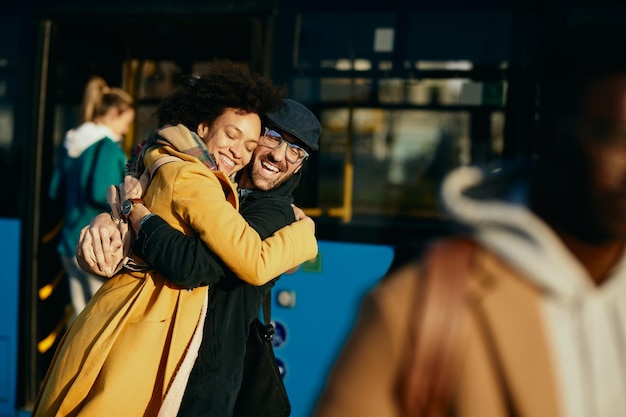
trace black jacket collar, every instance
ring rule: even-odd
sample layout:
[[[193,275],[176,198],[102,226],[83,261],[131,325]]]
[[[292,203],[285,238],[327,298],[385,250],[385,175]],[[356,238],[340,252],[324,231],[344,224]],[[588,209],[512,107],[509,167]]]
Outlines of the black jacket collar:
[[[292,194],[299,182],[301,177],[301,172],[298,172],[295,174],[281,185],[273,189],[266,191],[261,190],[257,189],[248,189],[247,192],[243,190],[239,190],[240,198],[248,200],[253,200],[270,197],[280,197],[287,198],[291,201],[293,199]]]

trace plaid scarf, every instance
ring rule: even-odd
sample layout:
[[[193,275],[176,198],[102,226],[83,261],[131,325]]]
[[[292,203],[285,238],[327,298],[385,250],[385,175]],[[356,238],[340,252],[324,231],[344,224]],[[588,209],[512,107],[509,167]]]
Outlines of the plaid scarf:
[[[181,152],[196,158],[211,170],[217,170],[218,166],[213,155],[209,153],[206,145],[198,135],[181,125],[176,126],[168,125],[154,131],[148,140],[145,140],[135,148],[126,166],[126,174],[139,178],[145,170],[144,156],[149,149],[155,146],[159,146],[168,145]]]

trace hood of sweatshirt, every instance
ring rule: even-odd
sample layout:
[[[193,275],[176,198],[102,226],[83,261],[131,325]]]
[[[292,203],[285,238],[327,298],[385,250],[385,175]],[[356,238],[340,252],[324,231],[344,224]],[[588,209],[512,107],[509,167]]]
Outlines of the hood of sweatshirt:
[[[121,136],[114,134],[109,128],[104,125],[91,122],[85,122],[76,128],[68,131],[65,137],[64,144],[70,157],[75,158],[79,157],[83,152],[84,150],[105,137],[117,142],[121,141]]]
[[[442,184],[441,199],[444,210],[449,217],[470,229],[477,240],[504,259],[552,296],[567,302],[575,302],[594,287],[588,274],[581,263],[575,258],[549,226],[528,208],[528,168],[516,168],[491,172],[477,167],[461,167],[450,173]],[[615,267],[614,272],[623,275],[626,270],[623,256],[622,261]],[[606,283],[612,285],[622,285],[625,280],[621,279]]]

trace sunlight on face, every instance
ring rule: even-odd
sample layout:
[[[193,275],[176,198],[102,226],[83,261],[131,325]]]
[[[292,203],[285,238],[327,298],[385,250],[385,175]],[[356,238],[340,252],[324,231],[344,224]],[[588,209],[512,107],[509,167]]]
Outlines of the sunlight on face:
[[[250,165],[246,168],[248,174],[246,180],[239,184],[243,187],[254,188],[267,191],[275,188],[285,182],[301,169],[304,160],[293,163],[286,158],[287,147],[285,143],[273,149],[264,145],[262,139],[259,145],[255,151],[253,160]],[[298,139],[289,134],[281,131],[282,137],[289,142],[298,144]]]
[[[261,121],[259,115],[255,113],[247,113],[234,109],[227,109],[210,127],[202,123],[198,128],[198,134],[206,144],[209,151],[215,158],[218,165],[218,169],[230,177],[239,171],[250,161],[253,152],[257,147],[261,129]]]
[[[101,123],[107,126],[114,133],[121,136],[127,134],[130,126],[133,121],[135,117],[135,110],[131,107],[128,108],[120,112],[119,108],[113,106],[104,116],[101,121]]]

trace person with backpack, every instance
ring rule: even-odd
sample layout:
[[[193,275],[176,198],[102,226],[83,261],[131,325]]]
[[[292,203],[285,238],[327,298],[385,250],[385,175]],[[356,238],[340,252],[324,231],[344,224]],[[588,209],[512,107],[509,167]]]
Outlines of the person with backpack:
[[[500,417],[510,416],[553,417],[623,416],[626,409],[626,139],[626,54],[622,53],[626,32],[620,27],[583,25],[563,28],[546,38],[539,55],[540,108],[534,156],[518,166],[512,163],[494,171],[480,167],[462,167],[449,174],[442,186],[442,202],[447,214],[469,232],[436,240],[424,255],[393,270],[363,300],[359,317],[329,376],[312,417],[378,417],[425,416]]]
[[[136,195],[140,200],[126,194],[116,221],[135,223],[143,206],[159,216],[178,231],[191,236],[197,235],[241,279],[255,285],[262,285],[317,255],[314,221],[306,216],[296,216],[296,220],[263,240],[239,213],[239,199],[234,181],[238,172],[249,163],[262,131],[261,116],[279,109],[285,93],[268,79],[228,60],[213,60],[200,73],[187,76],[181,89],[168,96],[157,108],[160,126],[139,154],[134,166],[139,177],[146,170],[153,174],[145,193]],[[139,256],[132,252],[131,259],[121,271],[106,281],[67,330],[58,346],[34,404],[32,417],[71,415],[136,416],[169,416],[177,414],[201,344],[209,297],[207,285],[191,288],[175,284],[143,262]],[[170,162],[160,163],[166,157]]]
[[[209,301],[202,343],[187,384],[178,415],[182,417],[203,416],[240,416],[242,408],[251,406],[251,399],[239,393],[243,383],[252,390],[261,383],[259,390],[263,389],[262,381],[246,380],[244,363],[253,325],[263,302],[281,276],[259,286],[252,285],[240,279],[196,236],[187,236],[168,225],[160,216],[152,214],[143,205],[138,205],[136,219],[137,237],[133,244],[133,252],[174,284],[187,288],[208,287]],[[303,168],[310,154],[318,150],[322,127],[315,115],[302,103],[285,98],[277,111],[263,115],[263,133],[248,165],[239,172],[236,179],[240,198],[240,213],[264,240],[282,227],[295,221],[292,193],[300,181]],[[88,270],[100,275],[118,262],[114,255],[122,244],[117,227],[107,212],[97,216],[85,230],[77,248],[77,257]],[[255,404],[254,416],[267,416],[276,405],[266,396],[262,404]]]

